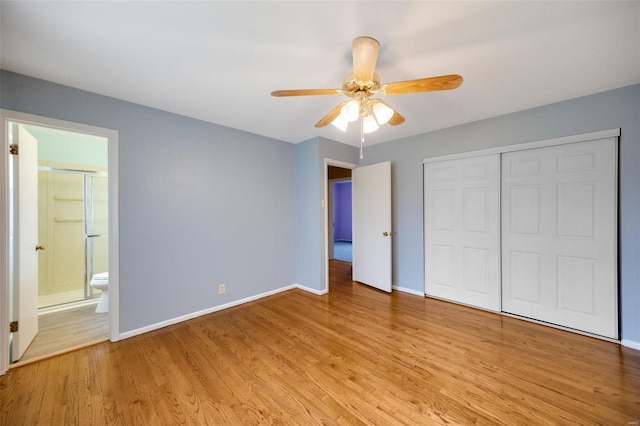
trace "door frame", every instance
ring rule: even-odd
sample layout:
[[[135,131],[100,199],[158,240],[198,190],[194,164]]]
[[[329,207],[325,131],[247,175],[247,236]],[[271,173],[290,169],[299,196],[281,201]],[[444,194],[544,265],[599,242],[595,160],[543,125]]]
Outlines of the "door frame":
[[[39,116],[0,108],[0,162],[6,172],[0,173],[0,330],[0,375],[5,374],[9,367],[9,272],[9,239],[8,166],[10,158],[9,151],[8,122],[14,122],[53,128],[80,133],[84,133],[106,138],[108,142],[108,162],[109,184],[108,188],[109,230],[109,292],[110,296],[109,317],[109,335],[110,341],[114,342],[120,339],[119,326],[119,201],[118,166],[119,150],[118,131],[89,125]]]
[[[328,212],[330,204],[329,199],[329,187],[328,170],[329,166],[333,166],[352,170],[360,166],[355,164],[324,157],[324,177],[323,181],[324,191],[323,197],[324,217],[323,223],[324,229],[324,264],[325,278],[324,287],[320,292],[325,293],[329,291],[329,250],[328,246],[329,236],[328,234],[330,229],[329,222],[329,214]]]

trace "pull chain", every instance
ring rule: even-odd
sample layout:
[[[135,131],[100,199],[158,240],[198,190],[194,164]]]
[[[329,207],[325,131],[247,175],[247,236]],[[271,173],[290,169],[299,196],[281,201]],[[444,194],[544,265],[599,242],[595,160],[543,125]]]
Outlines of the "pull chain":
[[[360,121],[360,134],[361,138],[360,149],[360,159],[363,159],[363,154],[364,134],[364,118],[361,114]]]

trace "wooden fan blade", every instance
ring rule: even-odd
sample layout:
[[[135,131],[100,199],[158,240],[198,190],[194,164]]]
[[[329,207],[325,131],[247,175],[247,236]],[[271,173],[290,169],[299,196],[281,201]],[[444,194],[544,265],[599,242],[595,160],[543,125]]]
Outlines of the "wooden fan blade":
[[[350,101],[346,101],[339,104],[335,107],[315,124],[316,129],[317,128],[324,127],[331,123],[340,113],[343,106],[349,102]]]
[[[298,90],[279,90],[271,92],[271,95],[275,97],[299,96],[322,95],[339,95],[344,94],[344,91],[340,89],[300,89]]]
[[[372,81],[374,73],[380,45],[378,41],[370,37],[361,37],[354,39],[352,47],[353,67],[353,73],[356,81],[365,82]]]
[[[432,91],[449,90],[457,88],[462,84],[463,78],[458,75],[446,75],[444,76],[432,77],[405,81],[390,83],[383,85],[379,93],[387,95],[392,95],[412,93],[417,92]]]
[[[394,114],[388,122],[387,124],[391,125],[392,126],[396,126],[401,124],[405,122],[405,119],[401,114],[394,110]]]

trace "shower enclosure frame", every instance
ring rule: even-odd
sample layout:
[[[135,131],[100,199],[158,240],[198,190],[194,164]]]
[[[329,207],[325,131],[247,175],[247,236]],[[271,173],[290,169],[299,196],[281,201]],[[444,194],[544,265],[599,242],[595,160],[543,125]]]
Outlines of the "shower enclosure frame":
[[[81,174],[83,177],[83,223],[84,267],[84,278],[83,285],[84,297],[82,300],[85,300],[97,297],[90,285],[91,278],[95,272],[93,269],[94,251],[94,238],[108,237],[108,234],[95,234],[95,177],[102,177],[108,179],[108,172],[60,167],[38,166],[38,172]],[[78,302],[81,300],[75,300],[68,302],[63,302],[62,304]]]

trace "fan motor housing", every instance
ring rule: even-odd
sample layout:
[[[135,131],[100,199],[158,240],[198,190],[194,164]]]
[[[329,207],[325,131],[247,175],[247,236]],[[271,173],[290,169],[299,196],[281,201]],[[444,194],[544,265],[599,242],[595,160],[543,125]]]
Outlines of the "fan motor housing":
[[[374,73],[372,80],[364,82],[356,80],[353,74],[348,75],[343,81],[342,89],[347,96],[354,98],[362,96],[361,92],[365,92],[366,96],[367,94],[374,93],[380,89],[380,77]]]

